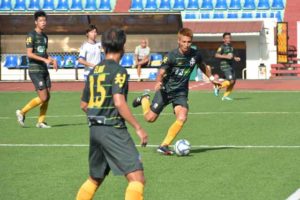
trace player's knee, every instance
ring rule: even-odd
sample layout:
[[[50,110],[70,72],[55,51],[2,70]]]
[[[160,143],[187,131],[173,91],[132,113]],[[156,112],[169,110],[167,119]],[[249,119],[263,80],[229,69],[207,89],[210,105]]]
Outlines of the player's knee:
[[[230,83],[230,84],[234,85],[236,81],[235,80],[231,80]]]
[[[182,116],[178,116],[177,119],[177,120],[182,122],[184,124],[187,120],[187,116],[185,115],[180,115]]]
[[[40,97],[40,98],[42,102],[43,103],[48,102],[50,98],[51,97],[47,95],[47,96]]]
[[[152,123],[156,121],[156,117],[152,116],[146,116],[144,117],[147,122]]]

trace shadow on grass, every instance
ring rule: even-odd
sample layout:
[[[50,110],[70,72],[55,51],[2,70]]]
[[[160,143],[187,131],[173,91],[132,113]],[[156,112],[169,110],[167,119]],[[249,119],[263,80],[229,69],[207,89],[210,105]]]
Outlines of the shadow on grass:
[[[249,100],[252,98],[248,97],[237,97],[233,99],[237,101]]]
[[[59,124],[51,125],[51,127],[55,128],[56,127],[60,127],[75,126],[80,126],[84,125],[88,126],[87,122],[83,123],[68,123],[70,124],[67,123],[63,124]]]
[[[189,152],[194,153],[202,153],[210,151],[226,150],[233,149],[240,149],[242,148],[227,147],[212,147],[208,148],[199,148],[193,149]]]

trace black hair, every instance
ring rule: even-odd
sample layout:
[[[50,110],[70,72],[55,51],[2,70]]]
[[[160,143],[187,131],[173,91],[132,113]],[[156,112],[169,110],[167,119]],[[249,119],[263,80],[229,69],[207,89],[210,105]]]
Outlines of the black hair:
[[[46,13],[42,10],[39,10],[34,13],[34,17],[35,21],[37,21],[39,17],[46,17],[47,19],[47,17]]]
[[[232,33],[227,32],[223,33],[223,37],[224,39],[227,35],[231,36],[231,34]]]
[[[103,33],[101,40],[102,41],[102,45],[105,51],[105,53],[118,53],[124,51],[124,45],[126,41],[126,36],[125,31],[119,28],[113,27]]]
[[[97,32],[97,27],[95,25],[91,24],[90,24],[86,30],[86,34],[93,30],[96,30]]]

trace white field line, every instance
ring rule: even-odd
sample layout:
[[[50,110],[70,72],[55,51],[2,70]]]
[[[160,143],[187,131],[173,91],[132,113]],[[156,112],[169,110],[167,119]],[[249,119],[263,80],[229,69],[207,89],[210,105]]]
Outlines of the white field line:
[[[300,187],[299,189],[295,191],[292,195],[291,195],[285,200],[300,200]]]

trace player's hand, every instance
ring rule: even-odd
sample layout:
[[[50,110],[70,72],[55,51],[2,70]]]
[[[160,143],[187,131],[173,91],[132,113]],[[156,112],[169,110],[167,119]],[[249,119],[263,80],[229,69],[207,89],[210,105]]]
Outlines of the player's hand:
[[[157,82],[155,85],[155,89],[154,87],[155,91],[159,91],[161,89],[162,85],[162,83],[161,82]]]
[[[240,57],[234,57],[234,59],[236,62],[240,62],[241,58],[240,60]]]
[[[148,136],[144,129],[143,128],[139,128],[135,130],[137,131],[136,132],[139,137],[141,142],[141,146],[143,147],[147,147],[146,146],[148,142]]]
[[[217,80],[212,80],[211,83],[216,86],[221,86],[221,83]]]
[[[52,62],[53,68],[56,70],[54,71],[58,71],[58,65],[56,60],[54,58]]]
[[[231,60],[232,58],[233,60],[233,54],[229,53],[231,54],[226,55],[227,59]]]
[[[50,65],[51,65],[52,61],[52,60],[48,58],[49,59],[46,59],[44,60],[45,64]]]

